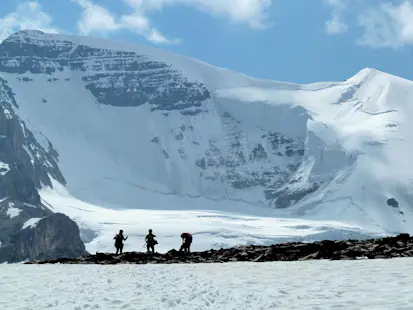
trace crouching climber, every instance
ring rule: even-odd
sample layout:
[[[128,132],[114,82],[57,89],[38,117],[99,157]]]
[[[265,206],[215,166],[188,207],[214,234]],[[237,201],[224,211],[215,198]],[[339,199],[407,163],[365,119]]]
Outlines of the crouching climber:
[[[158,244],[157,240],[154,238],[157,236],[152,233],[152,229],[149,229],[149,232],[145,239],[147,246],[147,252],[149,253],[151,249],[153,254],[155,252],[154,248],[156,244]]]
[[[191,234],[186,232],[181,234],[182,242],[182,243],[181,247],[179,251],[181,252],[182,251],[190,253],[190,247],[192,243],[193,238]]]
[[[120,230],[119,233],[114,238],[115,242],[116,254],[117,255],[119,251],[121,255],[122,254],[124,243],[123,245],[123,241],[126,241],[128,237],[125,238],[123,235],[123,230]]]

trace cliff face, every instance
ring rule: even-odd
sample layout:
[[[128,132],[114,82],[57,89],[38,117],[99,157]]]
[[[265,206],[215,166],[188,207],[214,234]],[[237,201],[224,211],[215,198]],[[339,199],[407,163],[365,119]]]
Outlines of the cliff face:
[[[332,260],[382,259],[405,257],[413,257],[413,238],[407,234],[401,234],[394,237],[375,239],[334,241],[326,240],[320,242],[306,243],[284,243],[267,246],[244,246],[199,252],[184,253],[173,249],[164,254],[152,254],[137,252],[128,252],[118,255],[107,253],[98,253],[74,259],[62,259],[33,262],[40,264],[53,264],[57,263],[70,264],[99,264],[103,265],[108,264],[112,265],[117,264],[152,264],[215,263],[246,262],[295,261],[327,259]]]
[[[94,95],[99,103],[120,107],[139,106],[148,103],[152,106],[152,110],[181,110],[200,107],[202,102],[211,97],[210,93],[203,83],[190,81],[182,75],[168,63],[151,60],[147,57],[133,52],[96,48],[67,40],[54,40],[52,35],[48,40],[48,35],[38,31],[22,31],[11,36],[0,44],[0,72],[22,74],[22,81],[30,83],[32,79],[23,75],[28,74],[41,75],[46,74],[51,78],[47,79],[51,85],[60,80],[56,75],[67,70],[81,73],[85,87]],[[68,76],[67,83],[72,79]]]
[[[70,187],[93,188],[98,183],[111,181],[124,182],[122,190],[127,190],[126,182],[136,184],[145,190],[185,196],[202,196],[218,199],[225,198],[272,205],[277,208],[286,208],[318,188],[321,182],[312,179],[299,191],[289,190],[289,185],[297,183],[300,165],[304,157],[306,133],[305,124],[309,117],[304,108],[274,107],[270,109],[258,103],[251,111],[244,111],[243,105],[217,96],[213,87],[200,79],[196,79],[181,69],[188,66],[191,73],[199,69],[183,61],[178,66],[167,59],[154,57],[155,51],[145,51],[144,47],[129,51],[119,49],[116,45],[99,46],[88,40],[47,34],[37,31],[22,31],[11,36],[0,44],[0,72],[7,80],[11,89],[18,94],[16,99],[21,106],[21,113],[53,143],[60,156],[66,156],[67,144],[59,134],[74,133],[69,142],[80,155],[75,167],[81,171],[82,164],[87,169],[106,175],[98,176],[90,173],[94,180],[72,178],[77,175],[72,167],[59,166]],[[138,198],[134,193],[127,193],[131,200],[125,205],[125,198],[120,198],[116,189],[117,184],[110,184],[105,190],[105,197],[98,193],[78,193],[76,188],[71,188],[71,193],[84,200],[97,196],[101,203],[106,202],[131,208]],[[300,123],[292,130],[280,125],[286,117],[297,118]],[[87,149],[96,150],[99,154],[88,154],[84,158],[80,144],[86,142]],[[51,116],[40,123],[30,114],[34,110],[37,117],[43,113]],[[52,177],[62,183],[63,177],[54,167]],[[124,111],[129,111],[131,115],[138,114],[134,119],[123,115]],[[52,150],[50,154],[56,160],[57,153]],[[201,76],[209,77],[209,72],[201,72]],[[98,157],[102,160],[86,161]],[[116,162],[106,162],[106,157]],[[78,128],[84,129],[77,135]],[[149,156],[141,153],[144,149]],[[61,92],[53,92],[57,87]],[[54,120],[62,119],[54,125]],[[34,91],[34,96],[27,95]],[[124,162],[126,167],[119,167]]]
[[[0,197],[5,197],[37,205],[40,204],[40,197],[36,190],[43,185],[51,186],[50,176],[65,185],[65,180],[57,165],[57,154],[52,145],[46,138],[47,146],[43,147],[26,126],[26,124],[16,115],[14,110],[19,108],[9,87],[8,88],[7,82],[0,77],[0,173]]]
[[[411,232],[413,218],[411,182],[413,173],[409,164],[411,122],[404,116],[412,114],[413,83],[367,68],[344,82],[332,82],[303,85],[256,79],[153,48],[86,37],[49,34],[36,31],[22,31],[12,35],[0,44],[0,101],[4,112],[0,112],[1,164],[0,198],[41,207],[53,201],[55,209],[78,221],[84,239],[102,249],[112,246],[113,223],[110,212],[120,217],[119,225],[125,220],[139,228],[139,220],[117,210],[134,209],[209,210],[327,221],[326,229],[341,227],[336,221],[375,233]],[[229,227],[225,239],[232,241],[239,238],[241,230]],[[253,236],[259,224],[252,222],[244,227],[247,235]],[[214,234],[203,228],[197,233],[222,237],[222,228],[217,226]],[[300,235],[315,231],[303,225],[297,225]],[[391,196],[398,202],[385,204]]]
[[[87,254],[84,244],[81,240],[78,225],[65,215],[58,213],[54,213],[48,208],[42,205],[35,205],[28,203],[9,199],[3,199],[0,203],[0,263],[6,262],[10,263],[19,262],[26,260],[53,259],[69,257],[74,258]]]
[[[65,180],[57,165],[57,153],[50,142],[46,138],[46,147],[42,146],[20,118],[14,113],[18,106],[13,94],[6,81],[0,78],[0,214],[0,262],[16,262],[28,259],[37,259],[43,257],[61,257],[66,256],[75,257],[86,252],[83,244],[80,240],[78,226],[67,217],[53,214],[53,207],[43,205],[38,190],[43,186],[51,186],[50,176],[65,185]]]
[[[75,222],[65,215],[56,213],[42,219],[33,219],[31,223],[27,223],[25,228],[20,231],[11,238],[12,257],[11,261],[21,261],[27,259],[31,260],[63,258],[70,257],[78,257],[87,254],[85,247],[79,236],[79,228]]]

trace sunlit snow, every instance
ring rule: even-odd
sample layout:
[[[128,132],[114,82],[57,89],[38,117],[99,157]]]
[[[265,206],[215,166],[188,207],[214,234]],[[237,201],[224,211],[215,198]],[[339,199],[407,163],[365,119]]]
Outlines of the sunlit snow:
[[[1,162],[0,163],[0,177],[4,176],[10,169],[9,165],[7,163]]]
[[[21,229],[31,228],[35,228],[37,225],[37,223],[42,219],[40,218],[32,218],[30,219],[24,223]]]
[[[346,309],[350,310],[367,309],[383,310],[394,309],[413,309],[413,274],[408,271],[413,269],[413,259],[394,259],[387,260],[286,262],[177,265],[118,265],[114,266],[78,265],[0,265],[1,309],[33,309],[37,310],[50,309],[112,309],[155,310],[168,309],[191,310],[213,310],[292,309],[300,310],[315,309]]]
[[[281,241],[309,241],[321,239],[347,238],[359,238],[368,236],[380,236],[362,228],[335,221],[310,220],[265,216],[267,210],[255,209],[257,214],[261,212],[262,216],[256,215],[248,215],[238,212],[202,210],[201,206],[210,206],[211,202],[204,199],[192,200],[188,198],[165,198],[164,202],[174,205],[196,203],[194,210],[155,210],[145,209],[133,210],[129,209],[119,210],[108,209],[86,203],[71,197],[64,188],[54,182],[54,189],[44,189],[40,192],[44,201],[53,206],[53,211],[63,213],[69,216],[77,222],[80,228],[82,237],[86,242],[86,248],[90,253],[114,251],[113,238],[121,228],[129,239],[125,242],[124,251],[138,251],[147,250],[144,246],[144,238],[151,228],[159,241],[155,251],[165,252],[173,248],[179,248],[181,242],[180,235],[183,231],[189,231],[194,237],[192,249],[196,251],[247,244],[269,244]],[[214,202],[216,209],[225,209],[225,201]],[[91,230],[97,234],[96,238],[89,240]],[[243,205],[238,203],[237,207],[242,210]],[[247,211],[249,206],[244,204]]]
[[[330,82],[302,85],[255,79],[181,56],[138,45],[117,43],[99,39],[43,34],[33,31],[31,39],[41,46],[47,44],[65,44],[65,40],[92,47],[132,51],[156,61],[163,61],[183,73],[186,78],[203,82],[211,93],[211,98],[202,103],[203,114],[185,116],[177,111],[152,111],[149,105],[122,108],[100,104],[85,86],[85,72],[65,70],[53,72],[53,86],[48,75],[25,73],[30,82],[22,82],[20,74],[0,73],[14,93],[19,106],[14,111],[43,143],[50,141],[58,153],[58,165],[67,182],[67,187],[42,188],[41,194],[46,204],[52,206],[54,211],[66,213],[78,223],[90,251],[112,249],[112,237],[121,227],[129,237],[124,249],[140,249],[147,229],[152,228],[160,239],[159,251],[178,246],[180,231],[185,230],[195,233],[194,247],[199,249],[241,243],[260,243],[273,242],[284,238],[341,237],[388,233],[413,232],[413,213],[410,204],[413,198],[413,168],[411,164],[412,124],[409,117],[413,114],[413,82],[367,68],[343,82]],[[257,144],[263,132],[280,132],[304,140],[304,153],[300,167],[294,176],[294,182],[283,185],[285,190],[296,192],[307,189],[315,179],[321,187],[291,207],[276,210],[271,208],[261,187],[247,187],[239,190],[223,182],[214,182],[201,177],[194,163],[210,146],[211,141],[224,144],[235,130],[241,134],[246,148]],[[281,157],[249,168],[255,171],[271,167],[288,167],[288,161]],[[92,74],[97,60],[92,57],[82,59]],[[193,129],[182,139],[175,139],[180,126]],[[236,120],[234,126],[226,126],[221,115],[227,113]],[[387,205],[386,201],[394,196],[399,203],[397,208]],[[216,169],[225,176],[225,166]],[[23,34],[13,39],[27,40]],[[107,73],[99,66],[99,74]]]
[[[6,212],[7,215],[11,218],[15,217],[19,215],[21,211],[21,209],[14,207],[16,205],[12,202],[9,202],[8,204],[8,208]]]

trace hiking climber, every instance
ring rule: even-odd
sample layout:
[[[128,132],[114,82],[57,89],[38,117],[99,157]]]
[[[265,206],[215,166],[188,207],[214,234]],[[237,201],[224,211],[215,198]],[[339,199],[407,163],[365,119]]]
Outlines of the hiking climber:
[[[120,230],[119,233],[114,238],[115,242],[116,254],[117,255],[119,251],[121,255],[122,254],[123,248],[123,241],[125,241],[129,238],[127,236],[126,239],[123,235],[123,230]]]
[[[185,252],[190,252],[190,248],[193,238],[191,234],[186,232],[185,232],[181,234],[182,242],[182,243],[181,247],[179,251],[181,252],[183,250]]]
[[[155,240],[156,235],[155,235],[152,233],[152,229],[149,229],[149,233],[145,238],[147,246],[147,252],[149,253],[151,248],[152,252],[152,253],[156,252],[154,250],[155,245],[158,244],[157,240]]]

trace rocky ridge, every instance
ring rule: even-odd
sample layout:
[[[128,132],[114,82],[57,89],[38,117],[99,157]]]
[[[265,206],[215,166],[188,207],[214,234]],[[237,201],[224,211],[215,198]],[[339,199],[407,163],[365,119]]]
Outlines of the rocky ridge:
[[[10,263],[43,259],[58,259],[64,257],[77,257],[88,254],[83,243],[80,238],[79,229],[76,223],[64,214],[56,213],[40,218],[32,218],[25,222],[20,230],[14,231],[9,234],[5,244],[0,249],[0,262],[6,262]]]
[[[149,106],[157,122],[157,114],[164,120],[156,129],[157,134],[147,138],[150,145],[141,144],[142,148],[151,148],[159,154],[159,164],[167,174],[171,167],[177,167],[180,182],[164,182],[169,191],[182,195],[203,196],[215,199],[226,198],[270,205],[276,208],[288,208],[323,185],[321,180],[309,179],[307,184],[300,178],[305,149],[305,131],[297,135],[282,132],[282,127],[275,130],[268,128],[246,128],[244,122],[226,108],[226,102],[214,96],[214,89],[208,85],[185,75],[180,68],[160,60],[154,60],[142,51],[115,50],[113,46],[97,48],[80,41],[75,37],[50,35],[38,31],[26,30],[13,34],[0,44],[0,71],[13,85],[9,93],[46,79],[46,87],[67,87],[74,84],[86,89],[96,100],[95,104],[119,108]],[[32,101],[30,105],[38,105],[40,110],[55,100],[44,95],[40,102]],[[53,167],[53,177],[62,184],[66,183],[59,171]],[[299,182],[304,183],[299,191],[292,189]],[[48,157],[43,162],[54,164]],[[295,113],[305,113],[298,109]],[[49,182],[42,183],[50,187]]]
[[[0,263],[7,262],[16,262],[33,259],[58,258],[64,256],[76,257],[87,253],[79,235],[79,230],[76,223],[66,216],[53,213],[53,207],[44,203],[37,190],[44,186],[52,186],[51,177],[63,184],[67,183],[57,165],[58,159],[58,153],[47,138],[38,136],[28,129],[25,122],[14,112],[19,107],[13,93],[6,80],[0,78]]]
[[[320,259],[333,260],[376,259],[387,259],[401,257],[413,257],[413,237],[407,234],[401,234],[395,237],[390,237],[377,239],[361,240],[329,241],[323,241],[311,243],[289,243],[277,244],[269,246],[242,246],[234,248],[215,250],[185,254],[174,249],[164,254],[152,254],[133,252],[129,252],[118,255],[107,253],[99,253],[74,259],[65,258],[54,260],[39,261],[27,262],[27,264],[54,264],[58,263],[67,264],[99,264],[103,265],[124,264],[168,264],[191,263],[214,263],[237,262],[256,262],[289,261],[316,260]]]

